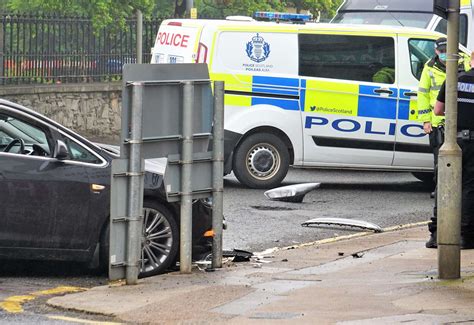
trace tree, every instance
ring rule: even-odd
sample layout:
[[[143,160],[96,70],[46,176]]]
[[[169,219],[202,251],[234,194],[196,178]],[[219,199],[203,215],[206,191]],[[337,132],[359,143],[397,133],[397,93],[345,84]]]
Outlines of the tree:
[[[293,6],[296,10],[298,14],[302,10],[306,10],[310,11],[313,15],[317,16],[319,15],[323,18],[332,18],[338,8],[342,2],[342,0],[286,0],[287,5]]]
[[[213,18],[223,18],[230,15],[237,15],[252,16],[255,11],[285,11],[285,4],[279,0],[195,0],[195,7],[198,8],[198,13],[200,17]]]
[[[98,29],[105,26],[124,26],[126,19],[133,16],[137,9],[141,10],[145,15],[151,14],[155,6],[156,0],[7,0],[7,5],[8,9],[21,12],[42,13],[57,13],[62,14],[88,16],[92,18],[94,26]]]
[[[183,6],[186,0],[0,0],[0,10],[2,4],[11,10],[22,12],[41,13],[54,13],[87,16],[92,17],[96,30],[106,26],[124,26],[125,19],[133,16],[136,10],[140,9],[146,17],[150,15],[166,17],[180,16],[183,11]],[[198,10],[199,17],[212,18],[223,18],[230,15],[239,15],[252,16],[255,11],[277,11],[284,12],[288,6],[295,7],[297,11],[308,10],[315,15],[321,13],[323,17],[332,17],[342,0],[194,0],[194,5]]]

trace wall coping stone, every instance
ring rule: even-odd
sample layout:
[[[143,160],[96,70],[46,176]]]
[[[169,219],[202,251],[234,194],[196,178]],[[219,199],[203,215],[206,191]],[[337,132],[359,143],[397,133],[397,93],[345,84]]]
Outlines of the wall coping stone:
[[[121,81],[116,82],[87,83],[62,84],[40,85],[16,85],[0,86],[0,96],[13,95],[41,94],[52,93],[79,93],[88,92],[121,91],[123,86]]]

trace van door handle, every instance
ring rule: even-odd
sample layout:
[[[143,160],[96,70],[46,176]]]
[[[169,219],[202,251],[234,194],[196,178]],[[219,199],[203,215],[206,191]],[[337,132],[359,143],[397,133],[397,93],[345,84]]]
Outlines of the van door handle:
[[[409,97],[413,97],[417,96],[417,92],[415,91],[406,91],[408,92],[404,92],[403,95]]]
[[[392,95],[393,93],[393,91],[389,89],[384,88],[381,88],[373,90],[375,92],[373,93],[382,94],[387,94]]]

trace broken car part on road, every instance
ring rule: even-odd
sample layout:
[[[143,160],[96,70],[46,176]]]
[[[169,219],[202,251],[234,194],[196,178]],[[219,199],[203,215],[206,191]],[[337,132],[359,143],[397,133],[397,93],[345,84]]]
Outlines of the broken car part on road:
[[[303,201],[304,196],[309,192],[319,187],[321,183],[305,183],[301,184],[298,184],[280,187],[271,190],[265,191],[264,195],[271,200],[280,201],[299,203]]]
[[[302,223],[301,225],[308,227],[320,225],[328,225],[345,226],[370,230],[372,230],[377,233],[383,232],[383,229],[377,225],[372,223],[360,220],[355,219],[335,218],[315,218]]]

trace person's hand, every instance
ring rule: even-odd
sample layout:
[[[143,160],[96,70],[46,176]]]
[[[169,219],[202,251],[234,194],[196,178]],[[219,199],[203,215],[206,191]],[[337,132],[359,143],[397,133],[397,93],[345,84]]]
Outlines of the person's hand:
[[[423,129],[425,134],[428,134],[432,132],[432,126],[430,122],[424,122],[423,125]]]

